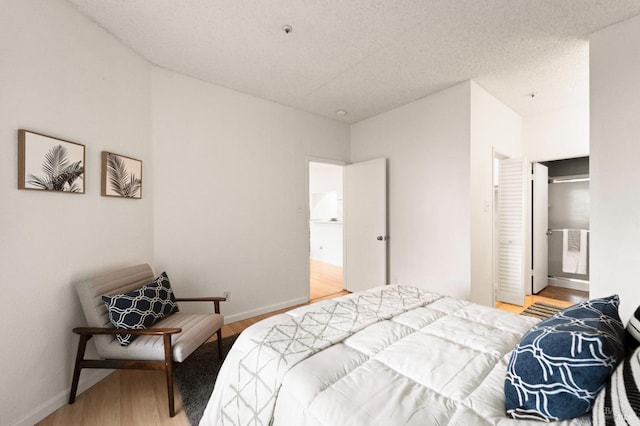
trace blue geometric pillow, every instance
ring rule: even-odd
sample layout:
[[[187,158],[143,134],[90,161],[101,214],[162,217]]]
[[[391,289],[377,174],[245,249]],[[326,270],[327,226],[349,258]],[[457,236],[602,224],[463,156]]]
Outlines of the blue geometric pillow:
[[[114,295],[101,296],[106,305],[111,323],[117,328],[130,329],[142,329],[147,328],[169,315],[178,310],[177,304],[167,275],[164,271],[158,278],[140,288],[124,294]],[[126,346],[139,336],[128,335],[115,335],[121,345]]]
[[[619,297],[614,295],[606,298],[590,300],[570,307],[539,323],[525,334],[511,355],[504,386],[507,415],[517,419],[535,419],[547,421],[563,420],[581,416],[589,412],[595,399],[618,364],[624,357],[624,329],[618,314]]]

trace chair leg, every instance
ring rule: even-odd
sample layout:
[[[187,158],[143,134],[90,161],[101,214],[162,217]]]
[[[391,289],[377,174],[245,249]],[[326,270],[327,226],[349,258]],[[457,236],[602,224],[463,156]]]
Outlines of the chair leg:
[[[165,368],[167,387],[168,395],[169,411],[170,417],[174,417],[175,415],[174,395],[173,374],[173,363],[172,354],[171,335],[164,335],[165,364]]]
[[[73,404],[75,401],[78,385],[81,369],[81,363],[84,359],[84,355],[86,347],[87,342],[90,336],[86,335],[80,335],[79,340],[77,353],[71,387],[69,399],[69,404]]]
[[[218,351],[219,359],[222,360],[223,358],[222,338],[222,334],[221,329],[218,329],[217,334]]]

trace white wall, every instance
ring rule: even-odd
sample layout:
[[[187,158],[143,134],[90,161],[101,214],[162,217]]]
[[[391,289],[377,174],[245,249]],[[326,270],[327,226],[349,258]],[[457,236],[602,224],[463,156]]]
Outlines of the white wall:
[[[0,143],[2,150],[0,157],[0,277],[3,297],[2,317],[3,344],[0,363],[3,367],[0,392],[0,425],[33,424],[64,403],[68,397],[77,340],[70,329],[86,324],[72,282],[107,269],[152,260],[153,241],[152,214],[153,183],[151,179],[150,94],[150,66],[63,2],[46,0],[2,0],[0,20]],[[24,128],[86,145],[86,174],[84,195],[17,190],[17,131]],[[135,201],[100,197],[100,153],[104,149],[144,160],[144,199]],[[95,371],[85,370],[81,376],[81,388],[96,378]]]
[[[471,289],[470,300],[489,306],[493,306],[493,231],[494,227],[493,178],[493,165],[494,151],[508,157],[517,158],[522,156],[522,118],[475,83],[471,81],[471,122],[470,179],[471,263]]]
[[[310,259],[328,264],[343,267],[343,224],[340,222],[326,222],[328,221],[316,222],[311,221],[310,224]]]
[[[308,300],[308,264],[307,157],[347,160],[349,155],[349,127],[343,124],[159,69],[153,69],[153,118],[155,259],[158,269],[167,269],[178,293],[193,295],[215,295],[227,290],[233,293],[230,302],[223,304],[225,320],[229,322]]]
[[[640,73],[640,17],[636,17],[594,33],[590,38],[591,142],[590,170],[591,180],[591,276],[590,297],[601,297],[616,293],[620,295],[621,301],[620,313],[623,321],[627,320],[640,303],[637,279],[637,267],[640,256],[640,171],[639,163],[640,155],[640,87],[637,80]]]
[[[572,158],[580,157],[589,155],[589,107],[588,103],[575,105],[543,113],[528,116],[523,119],[524,151],[524,157],[531,161],[536,162]]]
[[[343,200],[343,175],[344,167],[340,165],[313,161],[309,163],[309,191],[311,194],[316,193],[321,193],[334,191],[337,192],[338,200]],[[342,213],[340,209],[338,209],[338,213]]]
[[[466,82],[404,106],[353,125],[351,129],[351,160],[355,162],[384,157],[389,159],[388,163],[390,279],[392,283],[413,285],[457,297],[468,298],[470,294],[470,121],[470,83]]]

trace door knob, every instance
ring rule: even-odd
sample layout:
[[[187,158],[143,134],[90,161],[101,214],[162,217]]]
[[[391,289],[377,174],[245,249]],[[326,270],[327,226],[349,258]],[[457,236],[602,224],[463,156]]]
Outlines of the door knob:
[[[379,241],[383,241],[388,239],[388,237],[386,236],[377,236],[377,240]]]

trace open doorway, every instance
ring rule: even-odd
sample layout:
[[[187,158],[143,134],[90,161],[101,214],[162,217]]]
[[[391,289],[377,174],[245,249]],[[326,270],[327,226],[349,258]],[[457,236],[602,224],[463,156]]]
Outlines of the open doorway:
[[[310,300],[313,301],[334,295],[343,291],[343,232],[343,179],[344,167],[338,164],[309,161],[309,189],[310,271],[309,277],[310,295]]]
[[[589,274],[590,192],[589,156],[541,163],[548,167],[549,173],[548,209],[549,213],[548,230],[548,283],[550,287],[559,288],[566,288],[585,292],[589,292]]]
[[[588,192],[588,158],[552,161],[543,163],[530,163],[523,159],[506,159],[496,153],[494,160],[494,170],[500,170],[494,176],[494,220],[494,279],[496,307],[517,313],[534,303],[546,303],[562,307],[588,299],[588,266],[589,207]],[[542,222],[536,220],[545,217]]]

